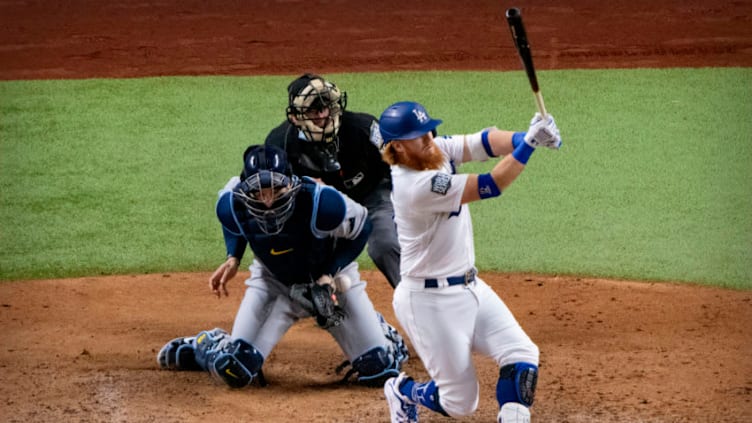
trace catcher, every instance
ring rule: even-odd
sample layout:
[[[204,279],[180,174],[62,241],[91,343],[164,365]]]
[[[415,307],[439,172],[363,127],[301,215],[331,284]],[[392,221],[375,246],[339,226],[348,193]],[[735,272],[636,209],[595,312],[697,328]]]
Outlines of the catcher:
[[[251,247],[254,255],[246,290],[230,335],[220,328],[201,332],[195,336],[172,339],[159,351],[157,359],[161,368],[183,370],[207,370],[217,379],[233,388],[243,388],[257,379],[264,386],[262,366],[274,347],[293,324],[301,318],[314,317],[318,325],[330,333],[342,349],[351,367],[342,381],[355,375],[360,384],[382,387],[385,380],[398,374],[408,355],[403,339],[375,309],[367,294],[355,260],[363,250],[371,230],[366,209],[331,187],[317,183],[309,178],[300,179],[292,173],[285,151],[272,146],[250,146],[244,154],[243,180],[234,176],[219,193],[216,212],[222,226],[228,259],[210,277],[211,290],[218,296],[227,295],[226,285],[236,274],[247,245]]]
[[[400,281],[400,250],[393,218],[394,213],[391,201],[391,178],[389,166],[383,161],[379,149],[382,143],[378,120],[370,114],[347,111],[347,94],[331,82],[318,75],[307,73],[292,81],[288,87],[287,119],[268,134],[265,143],[286,150],[295,175],[317,178],[333,187],[367,208],[373,227],[367,246],[368,254],[376,266],[384,275],[393,288]]]

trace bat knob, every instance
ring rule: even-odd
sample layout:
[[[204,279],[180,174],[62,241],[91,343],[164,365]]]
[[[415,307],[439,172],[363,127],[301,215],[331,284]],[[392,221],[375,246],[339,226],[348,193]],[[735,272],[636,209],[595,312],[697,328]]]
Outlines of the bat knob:
[[[506,10],[506,17],[509,18],[516,18],[521,16],[520,10],[517,8],[510,8]]]

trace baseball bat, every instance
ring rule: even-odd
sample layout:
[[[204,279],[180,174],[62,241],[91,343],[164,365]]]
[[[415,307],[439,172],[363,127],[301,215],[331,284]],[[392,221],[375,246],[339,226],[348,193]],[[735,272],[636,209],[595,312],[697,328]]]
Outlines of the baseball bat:
[[[530,47],[522,19],[521,11],[517,8],[510,8],[506,10],[506,17],[516,49],[520,57],[528,78],[535,97],[537,108],[544,118],[547,114],[538,83],[533,61]]]

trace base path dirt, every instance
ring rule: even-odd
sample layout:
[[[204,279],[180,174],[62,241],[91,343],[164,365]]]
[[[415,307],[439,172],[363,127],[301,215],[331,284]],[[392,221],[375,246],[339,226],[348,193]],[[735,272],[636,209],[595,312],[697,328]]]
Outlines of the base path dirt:
[[[233,391],[212,381],[207,373],[159,371],[155,358],[160,347],[171,338],[218,326],[229,329],[243,293],[241,277],[230,283],[230,296],[219,300],[208,291],[208,274],[171,274],[15,282],[0,284],[0,326],[5,336],[0,355],[2,371],[0,421],[9,422],[106,422],[184,422],[217,421],[271,422],[388,422],[387,406],[381,389],[338,384],[340,377],[333,370],[345,359],[333,339],[309,319],[296,324],[269,357],[264,367],[269,386]],[[521,275],[480,274],[503,298],[541,349],[541,370],[534,413],[536,422],[752,422],[752,369],[750,361],[749,323],[752,319],[752,293],[683,285]],[[498,409],[494,397],[498,368],[489,358],[476,357],[482,396],[478,412],[466,422],[493,422]],[[363,272],[374,304],[390,322],[396,323],[391,306],[391,287],[379,273]],[[405,369],[418,378],[428,377],[420,361],[412,356]],[[423,411],[421,422],[446,422],[450,419]]]
[[[341,384],[334,369],[344,358],[333,340],[307,320],[295,325],[273,352],[264,367],[270,386],[233,391],[216,384],[204,373],[160,371],[156,365],[155,354],[170,338],[216,327],[230,328],[243,292],[240,276],[231,284],[231,297],[218,300],[208,292],[208,273],[165,274],[0,283],[0,321],[3,343],[0,353],[0,422],[388,422],[387,407],[381,390]],[[520,63],[503,20],[503,8],[513,5],[498,1],[392,0],[369,2],[355,0],[191,1],[114,2],[76,0],[35,2],[0,1],[0,80],[178,75],[249,75],[411,70],[520,70]],[[541,350],[541,370],[533,418],[537,422],[752,422],[752,292],[725,290],[692,285],[480,272],[482,277],[502,296]],[[737,66],[752,67],[752,2],[727,0],[615,1],[557,1],[520,1],[538,69]],[[497,406],[493,397],[498,370],[488,358],[476,357],[482,396],[478,412],[465,422],[495,422]],[[371,298],[382,313],[396,325],[391,305],[392,290],[379,273],[364,272]],[[418,378],[427,377],[419,358],[412,356],[405,369]],[[422,422],[448,422],[450,419],[422,411]]]

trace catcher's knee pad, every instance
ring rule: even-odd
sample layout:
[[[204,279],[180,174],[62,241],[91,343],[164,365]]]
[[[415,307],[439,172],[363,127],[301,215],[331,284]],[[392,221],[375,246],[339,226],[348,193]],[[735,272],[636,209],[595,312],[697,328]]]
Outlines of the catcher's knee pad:
[[[500,369],[500,373],[496,389],[496,394],[498,402],[501,408],[507,403],[519,403],[528,408],[533,404],[538,374],[538,367],[530,363],[520,362],[504,366]]]
[[[251,344],[241,339],[237,339],[226,344],[219,350],[215,350],[209,354],[209,370],[214,378],[226,384],[232,388],[242,388],[250,384],[259,372],[263,364],[264,358],[258,350]]]
[[[383,347],[375,347],[353,360],[351,369],[345,379],[349,378],[350,375],[357,374],[357,379],[358,383],[368,386],[382,386],[387,379],[398,376],[400,372],[401,363]]]
[[[161,348],[157,356],[157,362],[162,369],[179,370],[202,370],[195,360],[195,349],[193,343],[196,337],[183,337],[177,338],[170,341]]]

